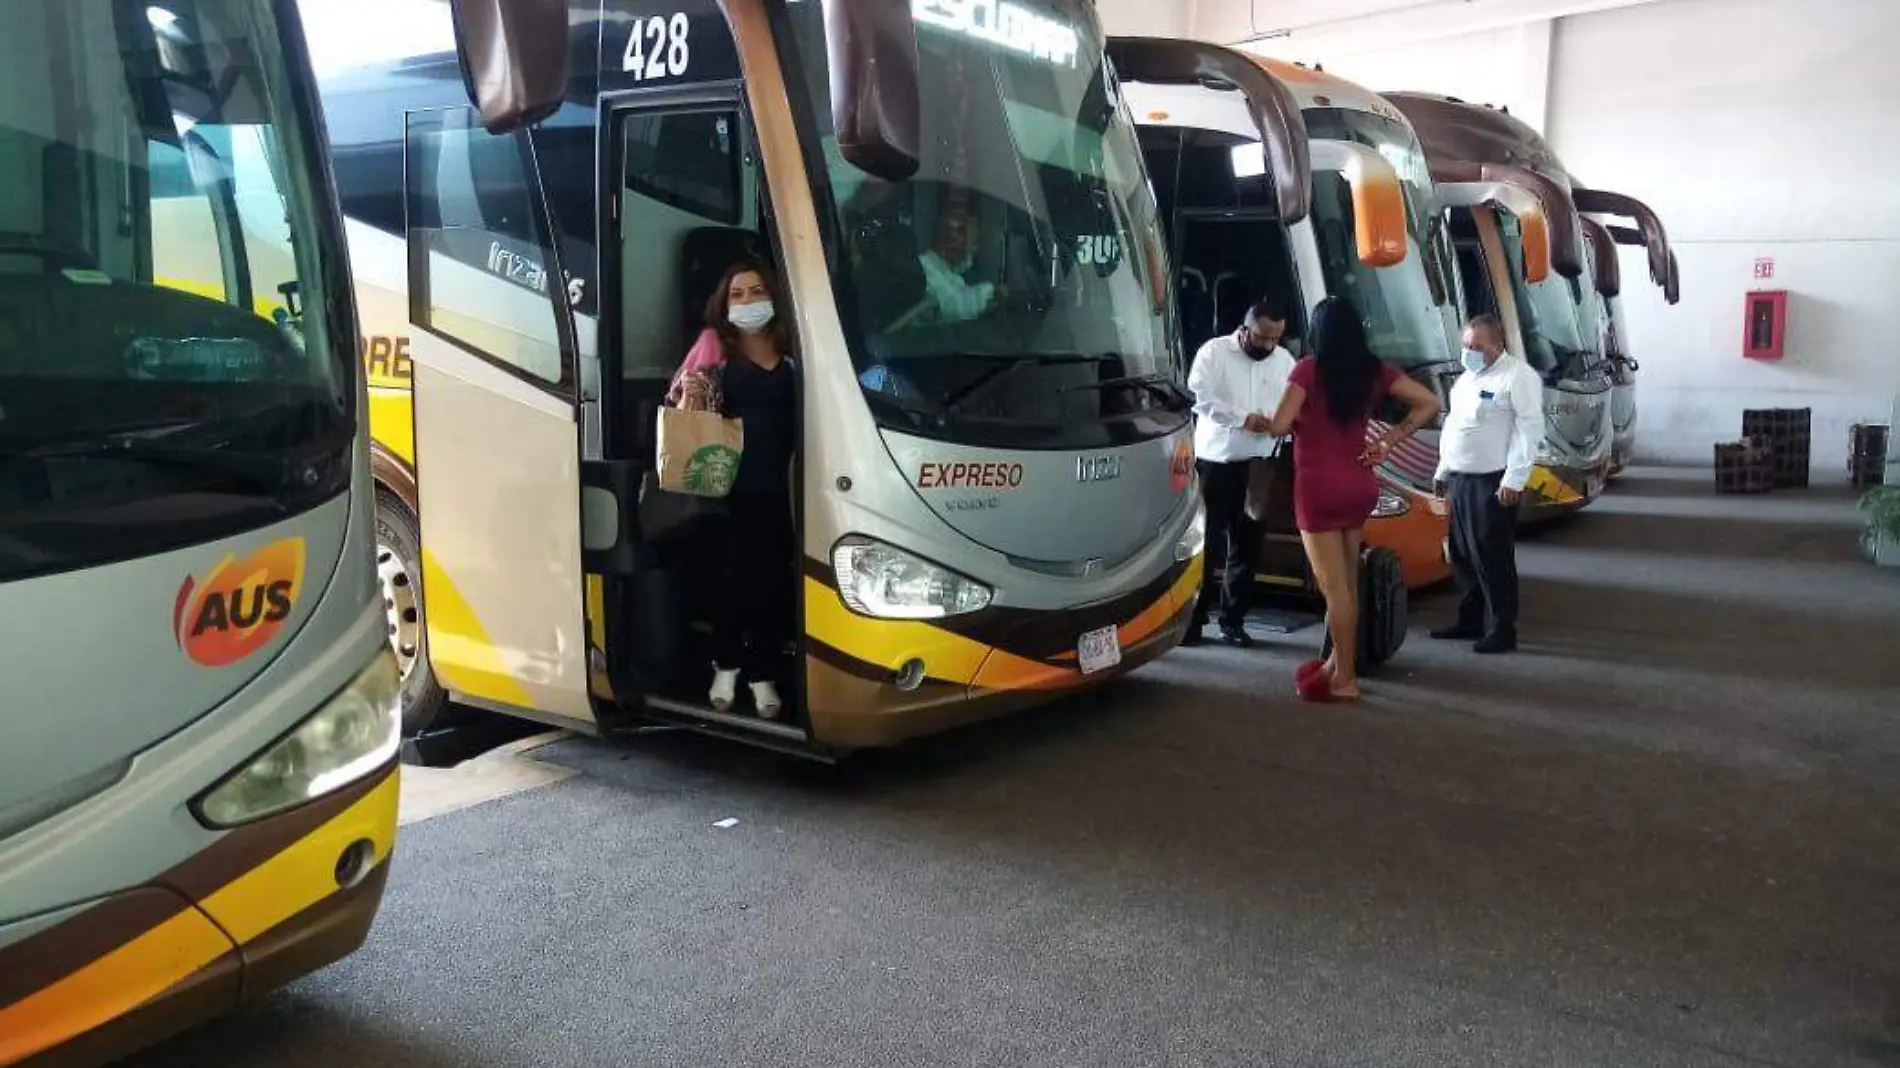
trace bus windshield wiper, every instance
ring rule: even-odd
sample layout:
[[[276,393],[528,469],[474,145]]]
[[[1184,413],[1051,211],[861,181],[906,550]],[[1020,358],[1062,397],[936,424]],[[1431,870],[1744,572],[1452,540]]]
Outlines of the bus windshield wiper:
[[[269,496],[317,479],[314,469],[293,462],[284,454],[259,454],[218,447],[172,444],[146,436],[123,434],[56,444],[15,451],[11,456],[29,459],[49,459],[88,458],[119,459],[218,475],[239,483],[253,491]]]
[[[994,361],[995,365],[985,370],[970,380],[955,388],[947,391],[937,398],[944,416],[954,415],[966,399],[985,387],[1025,366],[1044,366],[1074,363],[1098,363],[1111,361],[1113,356],[1010,355],[979,353],[958,353],[958,357]]]
[[[1102,391],[1127,386],[1141,388],[1172,406],[1168,410],[1184,410],[1192,407],[1192,400],[1168,374],[1149,374],[1105,379],[1096,382],[1065,387],[1057,392],[1066,393],[1089,391]]]

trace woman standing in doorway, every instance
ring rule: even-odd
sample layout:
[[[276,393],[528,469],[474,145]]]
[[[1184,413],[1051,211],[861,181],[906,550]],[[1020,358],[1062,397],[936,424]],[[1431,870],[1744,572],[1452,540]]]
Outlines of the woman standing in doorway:
[[[775,304],[773,278],[763,265],[743,261],[728,268],[706,304],[706,331],[676,378],[672,395],[682,408],[710,408],[743,423],[743,449],[727,504],[712,640],[714,676],[708,699],[721,712],[731,709],[742,676],[748,684],[758,715],[776,719],[783,707],[777,685],[792,627],[795,532],[790,471],[798,439],[798,388],[786,325]]]
[[[1386,459],[1392,448],[1438,416],[1436,395],[1372,353],[1357,309],[1344,297],[1328,297],[1317,306],[1312,317],[1312,354],[1298,361],[1267,432],[1276,436],[1294,432],[1294,507],[1304,547],[1326,603],[1326,620],[1334,646],[1330,659],[1304,663],[1296,674],[1300,696],[1310,700],[1354,700],[1360,695],[1355,666],[1358,625],[1358,564],[1365,522],[1378,503],[1379,486],[1373,468]],[[1403,421],[1368,446],[1367,433],[1370,418],[1389,394],[1397,396],[1410,410]]]

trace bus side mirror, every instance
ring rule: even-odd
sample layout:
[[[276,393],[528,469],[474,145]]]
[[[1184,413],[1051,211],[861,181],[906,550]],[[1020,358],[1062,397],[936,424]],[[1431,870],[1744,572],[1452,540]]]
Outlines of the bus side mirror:
[[[1351,189],[1357,256],[1364,265],[1376,268],[1392,266],[1404,261],[1407,253],[1407,211],[1399,178],[1393,166],[1375,151],[1365,146],[1347,142],[1322,139],[1310,142],[1309,151],[1312,168],[1317,172],[1331,171],[1341,173]]]
[[[833,125],[839,151],[846,161],[872,175],[892,182],[914,176],[920,165],[919,57],[910,5],[879,0],[826,0],[825,7]]]
[[[459,63],[469,100],[479,112],[483,126],[490,134],[504,134],[553,114],[562,104],[569,78],[568,0],[450,0]]]
[[[1548,279],[1551,268],[1551,239],[1549,226],[1541,202],[1532,198],[1533,202],[1513,211],[1519,221],[1525,266],[1527,284],[1537,285]]]

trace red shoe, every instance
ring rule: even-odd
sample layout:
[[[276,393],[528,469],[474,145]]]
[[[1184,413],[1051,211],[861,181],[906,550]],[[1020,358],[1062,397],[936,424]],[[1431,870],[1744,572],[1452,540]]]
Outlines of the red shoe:
[[[1314,659],[1301,663],[1296,669],[1294,675],[1296,683],[1302,683],[1314,673],[1323,671],[1326,663],[1324,659]]]
[[[1322,670],[1298,678],[1295,690],[1301,699],[1317,703],[1330,703],[1336,699],[1332,692],[1332,681],[1330,675]]]

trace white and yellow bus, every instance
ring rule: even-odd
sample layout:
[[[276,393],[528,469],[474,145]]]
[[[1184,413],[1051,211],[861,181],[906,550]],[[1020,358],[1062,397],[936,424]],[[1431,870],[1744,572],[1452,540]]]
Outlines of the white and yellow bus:
[[[322,80],[371,376],[386,583],[412,730],[455,702],[597,733],[658,721],[818,756],[889,744],[1094,686],[1178,645],[1200,585],[1201,527],[1164,244],[1137,140],[1087,0],[727,0],[622,0],[575,4],[565,50],[576,58],[562,110],[531,130],[496,137],[466,115],[441,5],[390,0],[378,15],[418,47],[388,62],[348,64]],[[773,720],[709,702],[707,539],[722,520],[660,522],[677,500],[653,491],[655,415],[720,272],[742,257],[767,261],[780,277],[801,375],[801,443],[795,475],[796,550],[782,562],[801,622],[785,658],[790,716]],[[966,277],[1001,297],[967,320],[934,314],[921,260],[952,213],[978,223]]]
[[[399,677],[373,567],[374,506],[349,277],[314,85],[295,8],[288,0],[0,0],[0,473],[0,900],[0,1066],[105,1063],[350,953],[365,939],[381,899],[396,832]],[[470,31],[478,43],[498,26],[491,18]]]

